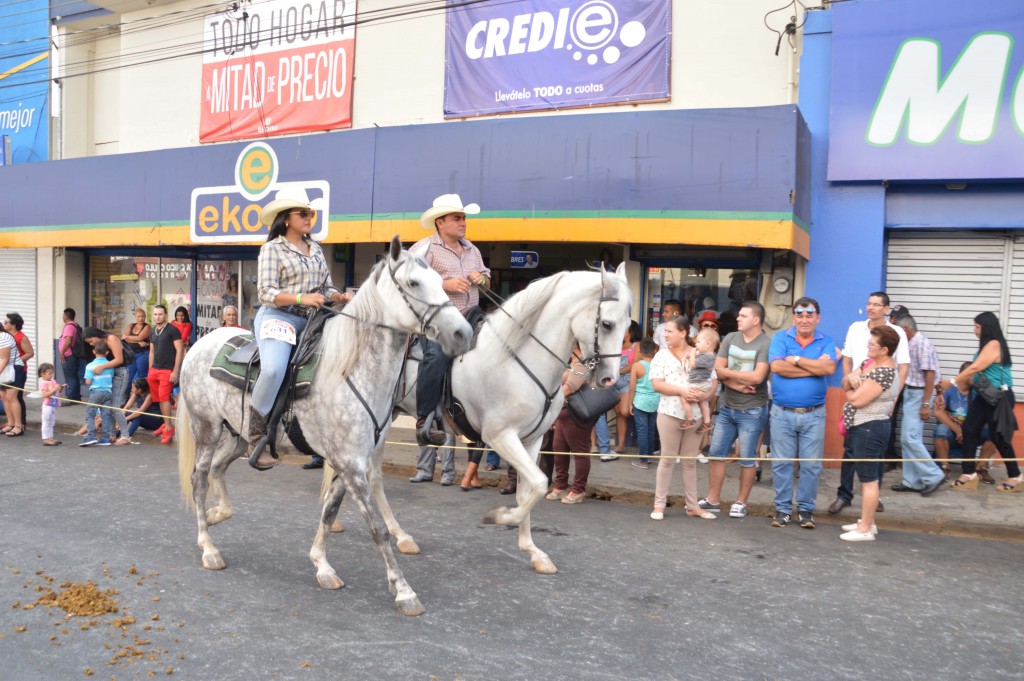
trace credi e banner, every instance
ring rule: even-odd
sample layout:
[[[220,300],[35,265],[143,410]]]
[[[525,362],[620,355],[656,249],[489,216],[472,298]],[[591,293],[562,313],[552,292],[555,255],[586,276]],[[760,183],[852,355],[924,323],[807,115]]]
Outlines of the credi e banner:
[[[245,5],[245,10],[223,12],[205,17],[200,142],[236,140],[277,135],[351,127],[351,91],[355,42],[356,0],[324,0],[320,2],[297,2],[293,0],[269,0]]]
[[[523,0],[448,7],[447,16],[446,67],[444,114],[447,118],[666,99],[670,98],[671,0]]]

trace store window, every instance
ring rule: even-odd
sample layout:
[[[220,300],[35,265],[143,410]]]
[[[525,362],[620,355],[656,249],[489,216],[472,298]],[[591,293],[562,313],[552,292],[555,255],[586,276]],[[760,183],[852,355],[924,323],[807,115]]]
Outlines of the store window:
[[[197,338],[221,327],[223,311],[227,305],[239,306],[238,283],[239,274],[238,261],[202,260],[197,263],[197,300],[195,320]]]
[[[191,310],[192,260],[149,257],[115,256],[92,256],[90,260],[90,280],[88,325],[119,334],[134,320],[134,311],[140,307],[146,310],[147,320],[151,322],[152,307],[160,302],[165,303],[172,317],[175,308],[182,305]]]
[[[727,321],[731,315],[733,321],[742,303],[747,300],[757,300],[759,291],[759,272],[755,269],[660,267],[649,267],[647,271],[646,304],[648,333],[652,333],[661,321],[663,305],[670,300],[678,300],[685,315],[694,320],[707,310],[712,310],[719,318],[724,313]]]

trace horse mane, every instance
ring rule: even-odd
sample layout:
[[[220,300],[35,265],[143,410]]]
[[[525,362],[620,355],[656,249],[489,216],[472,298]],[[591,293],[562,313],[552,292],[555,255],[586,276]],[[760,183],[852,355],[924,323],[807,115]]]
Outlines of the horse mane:
[[[340,313],[325,323],[319,351],[321,367],[317,379],[327,391],[340,389],[349,375],[357,359],[365,353],[372,352],[371,343],[374,337],[367,325],[384,321],[382,313],[384,303],[378,287],[380,276],[386,263],[384,258],[371,269],[370,275],[353,298],[344,308],[344,313],[363,321],[358,321]],[[330,367],[330,371],[322,371],[323,367]]]
[[[526,289],[513,295],[502,305],[502,309],[497,309],[489,313],[486,318],[488,328],[493,332],[493,338],[501,345],[500,353],[503,358],[510,358],[528,338],[555,289],[572,272],[560,272],[553,275],[530,283]]]

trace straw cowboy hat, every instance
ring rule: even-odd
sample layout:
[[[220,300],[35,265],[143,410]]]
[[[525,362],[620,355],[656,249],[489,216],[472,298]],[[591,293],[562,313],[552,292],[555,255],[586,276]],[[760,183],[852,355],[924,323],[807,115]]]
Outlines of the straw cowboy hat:
[[[432,207],[423,213],[420,218],[420,223],[423,228],[428,230],[432,230],[436,227],[434,223],[437,218],[453,213],[463,213],[469,215],[475,215],[480,212],[480,208],[478,204],[474,203],[463,205],[461,198],[458,194],[447,194],[437,197],[433,202]]]
[[[324,200],[320,198],[310,201],[305,189],[300,187],[290,187],[277,191],[275,199],[262,208],[260,215],[260,221],[263,225],[271,226],[278,214],[282,211],[295,208],[304,208],[319,211],[323,210]]]

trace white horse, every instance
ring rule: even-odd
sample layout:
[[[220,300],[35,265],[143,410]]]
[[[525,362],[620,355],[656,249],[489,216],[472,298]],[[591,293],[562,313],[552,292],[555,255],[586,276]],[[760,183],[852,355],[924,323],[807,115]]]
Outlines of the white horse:
[[[579,344],[591,371],[591,383],[601,387],[611,386],[618,379],[622,341],[630,322],[632,299],[622,264],[613,276],[600,272],[563,272],[537,281],[489,314],[474,348],[455,360],[452,371],[453,394],[464,407],[469,422],[493,449],[518,471],[517,508],[496,507],[485,514],[484,523],[519,525],[518,546],[529,555],[535,571],[549,575],[558,571],[548,555],[536,546],[531,536],[530,511],[547,492],[547,479],[537,466],[541,440],[556,418],[563,404],[561,378],[575,342]],[[371,476],[372,491],[401,552],[419,553],[414,540],[399,525],[384,494],[380,471],[382,460],[379,450],[373,458],[377,474]],[[398,407],[407,413],[415,414],[415,390],[409,390]],[[325,469],[325,485],[330,473]],[[411,371],[418,365],[411,361]]]
[[[307,395],[295,401],[294,416],[308,445],[324,457],[337,473],[323,501],[319,528],[310,554],[320,586],[330,590],[345,586],[326,559],[325,540],[347,490],[369,525],[370,533],[383,555],[390,587],[400,614],[422,615],[424,608],[403,576],[392,551],[388,532],[370,489],[367,477],[371,455],[385,439],[391,420],[395,388],[400,376],[409,334],[420,331],[441,344],[445,352],[455,356],[468,349],[471,336],[469,324],[447,298],[440,276],[420,258],[403,250],[396,236],[387,257],[379,263],[342,313],[327,320],[324,326],[319,369]],[[222,329],[201,338],[190,351],[181,368],[182,426],[179,430],[179,475],[183,496],[195,506],[203,567],[222,570],[226,564],[211,539],[207,526],[229,519],[233,510],[222,478],[228,466],[246,452],[245,435],[249,432],[248,409],[243,420],[242,390],[210,377],[211,363],[227,339],[244,331]],[[286,453],[296,451],[281,427],[276,450]],[[208,486],[219,499],[217,505],[207,508]]]

